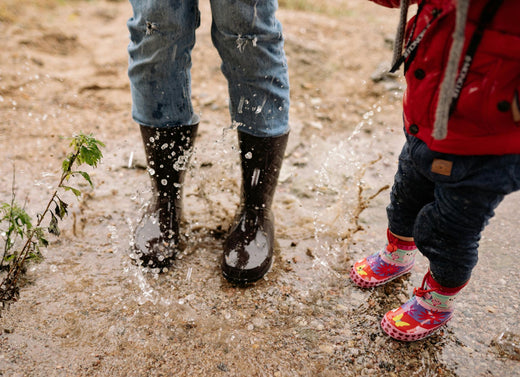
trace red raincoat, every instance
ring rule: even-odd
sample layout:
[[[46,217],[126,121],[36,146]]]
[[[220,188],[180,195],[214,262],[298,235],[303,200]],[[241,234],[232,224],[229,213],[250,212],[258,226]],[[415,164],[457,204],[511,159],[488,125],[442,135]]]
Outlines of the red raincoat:
[[[421,139],[434,151],[463,155],[487,155],[520,154],[520,0],[505,0],[496,13],[484,32],[473,59],[455,109],[449,120],[447,137],[442,140],[434,140],[432,134],[439,93],[450,50],[456,15],[455,0],[424,0],[424,5],[418,16],[414,17],[408,22],[405,41],[413,40],[427,27],[423,38],[420,42],[405,74],[407,85],[403,100],[404,121],[407,132]],[[482,11],[488,0],[471,0],[465,32],[465,41],[461,64],[464,59],[468,45],[477,27]],[[392,7],[399,7],[399,0],[371,0],[381,5]],[[438,17],[433,16],[439,10]]]

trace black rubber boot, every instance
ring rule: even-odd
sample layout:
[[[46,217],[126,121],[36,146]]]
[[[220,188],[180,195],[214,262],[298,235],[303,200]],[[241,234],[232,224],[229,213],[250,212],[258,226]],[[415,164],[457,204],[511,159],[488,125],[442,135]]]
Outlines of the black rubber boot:
[[[266,138],[252,136],[239,131],[238,136],[241,154],[242,178],[241,201],[238,211],[224,244],[224,250],[221,265],[224,277],[231,282],[238,284],[244,284],[256,281],[264,276],[272,265],[274,246],[274,219],[271,207],[288,139],[288,134],[276,137]]]
[[[160,128],[145,126],[140,126],[141,133],[144,144],[152,184],[153,198],[135,231],[135,249],[138,257],[142,262],[143,266],[151,268],[162,268],[170,266],[176,255],[179,243],[179,225],[181,220],[182,204],[182,193],[185,174],[193,149],[193,144],[196,136],[198,125],[198,117],[195,125]]]

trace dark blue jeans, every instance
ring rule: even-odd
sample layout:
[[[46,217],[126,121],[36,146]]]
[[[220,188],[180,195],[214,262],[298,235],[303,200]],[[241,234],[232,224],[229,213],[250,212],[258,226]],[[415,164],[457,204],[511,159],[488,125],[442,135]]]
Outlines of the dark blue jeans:
[[[448,287],[457,287],[469,280],[472,270],[478,261],[478,249],[481,233],[488,222],[494,215],[494,211],[507,194],[520,189],[520,154],[508,155],[467,156],[447,154],[431,151],[423,141],[406,134],[407,139],[399,158],[399,163],[391,193],[391,202],[387,208],[389,228],[394,234],[407,237],[413,237],[419,250],[429,261],[432,274],[441,285]],[[435,159],[451,162],[451,175],[446,175],[432,172],[432,164]]]

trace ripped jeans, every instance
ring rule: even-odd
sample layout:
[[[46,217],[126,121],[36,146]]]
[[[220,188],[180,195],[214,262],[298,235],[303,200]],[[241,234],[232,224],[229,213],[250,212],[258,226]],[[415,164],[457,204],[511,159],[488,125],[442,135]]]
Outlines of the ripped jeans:
[[[468,281],[478,260],[478,249],[481,233],[492,217],[496,208],[506,195],[520,189],[520,154],[471,156],[447,154],[431,151],[424,142],[406,133],[407,140],[399,157],[399,164],[390,196],[392,200],[387,209],[390,232],[407,237],[413,237],[419,250],[429,261],[430,270],[438,283],[447,287],[457,287]],[[449,175],[434,173],[432,165],[436,159],[451,162]]]
[[[212,13],[211,37],[222,60],[221,69],[228,82],[230,99],[229,106],[232,121],[240,131],[259,137],[279,136],[288,132],[289,94],[289,82],[281,25],[274,15],[279,5],[277,0],[210,0]],[[134,120],[141,125],[159,127],[172,127],[192,124],[196,118],[191,100],[191,52],[195,44],[195,30],[200,24],[200,14],[197,0],[130,0],[134,13],[127,23],[130,33],[128,73],[132,92],[132,115]]]

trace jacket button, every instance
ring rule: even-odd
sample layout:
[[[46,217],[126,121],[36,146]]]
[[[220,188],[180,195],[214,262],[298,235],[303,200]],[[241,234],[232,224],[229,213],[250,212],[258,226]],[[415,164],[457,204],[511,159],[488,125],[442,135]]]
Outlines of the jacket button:
[[[416,79],[421,80],[425,78],[426,74],[424,70],[419,68],[414,71],[414,75]]]
[[[409,132],[414,135],[418,133],[419,129],[419,127],[415,124],[411,124],[409,127]]]
[[[498,111],[503,112],[507,112],[510,110],[511,106],[509,102],[507,101],[500,101],[499,103],[498,101],[497,107]]]

